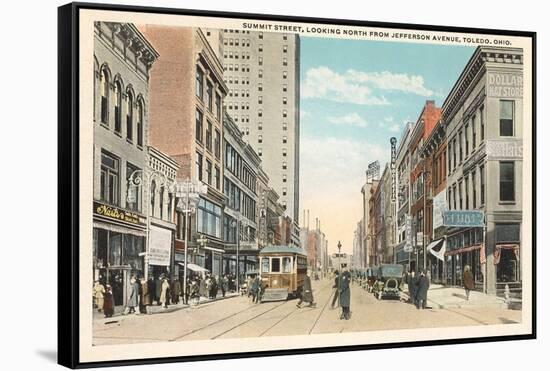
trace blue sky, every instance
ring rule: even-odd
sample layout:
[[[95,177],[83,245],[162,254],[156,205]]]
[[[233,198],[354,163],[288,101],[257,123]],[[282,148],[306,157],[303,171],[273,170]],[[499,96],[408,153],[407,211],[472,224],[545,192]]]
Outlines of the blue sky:
[[[405,122],[416,120],[426,100],[435,100],[439,107],[474,51],[473,47],[317,38],[302,37],[301,42],[301,127],[300,182],[301,209],[309,209],[313,226],[315,216],[321,218],[321,226],[327,235],[330,251],[340,239],[346,252],[352,252],[353,231],[361,217],[361,189],[367,164],[375,160],[380,160],[382,169],[389,156],[389,138],[394,135],[399,139]]]

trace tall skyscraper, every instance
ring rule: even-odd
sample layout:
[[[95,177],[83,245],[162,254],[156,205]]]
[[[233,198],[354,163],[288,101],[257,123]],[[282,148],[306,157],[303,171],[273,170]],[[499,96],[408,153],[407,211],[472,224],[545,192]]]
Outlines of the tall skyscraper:
[[[293,34],[258,32],[238,30],[223,30],[223,54],[224,80],[230,90],[224,102],[227,112],[244,133],[244,137],[260,156],[262,160],[262,166],[270,178],[270,185],[280,196],[280,201],[285,208],[285,213],[293,219],[295,227],[294,240],[299,243],[298,223],[299,209],[299,147],[300,119],[299,115],[300,43],[299,37]],[[217,43],[220,37],[212,31],[211,36],[213,43]]]

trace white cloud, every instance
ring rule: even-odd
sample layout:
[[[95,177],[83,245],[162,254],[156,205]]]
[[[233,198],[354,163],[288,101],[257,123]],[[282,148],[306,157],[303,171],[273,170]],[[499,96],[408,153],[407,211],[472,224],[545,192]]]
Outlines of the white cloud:
[[[400,128],[399,124],[393,124],[387,129],[391,132],[397,133],[399,132],[401,128]]]
[[[433,91],[425,87],[423,77],[419,75],[397,74],[388,71],[376,72],[364,72],[351,69],[342,74],[336,72],[325,66],[308,69],[305,74],[305,78],[301,85],[301,96],[304,98],[313,98],[324,99],[338,102],[359,104],[366,105],[385,105],[389,104],[388,100],[379,93],[382,91],[395,91],[419,95],[427,97],[434,95]]]
[[[333,116],[328,117],[327,120],[331,123],[333,124],[348,125],[360,127],[367,127],[367,121],[360,116],[356,113],[351,113],[346,115],[337,117]]]
[[[308,111],[300,110],[300,119],[302,119],[309,118],[311,115],[312,114]]]
[[[431,96],[435,93],[424,86],[424,81],[423,77],[419,75],[395,74],[388,71],[370,73],[353,70],[349,70],[345,73],[349,78],[378,88],[384,90],[389,90],[405,92],[427,97]]]
[[[372,90],[364,84],[358,84],[351,80],[347,77],[331,70],[330,68],[324,66],[309,69],[305,74],[305,78],[301,85],[301,96],[304,98],[317,98],[330,100],[338,102],[359,104],[366,105],[382,105],[389,104],[387,100],[383,97],[377,97],[372,95]]]

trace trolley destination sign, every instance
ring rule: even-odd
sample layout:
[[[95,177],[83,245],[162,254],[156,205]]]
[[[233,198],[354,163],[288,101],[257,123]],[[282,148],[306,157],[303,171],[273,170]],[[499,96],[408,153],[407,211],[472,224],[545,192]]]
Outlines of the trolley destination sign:
[[[472,210],[460,211],[452,210],[454,211],[443,211],[443,225],[447,227],[485,227],[484,219],[484,215],[483,211]]]

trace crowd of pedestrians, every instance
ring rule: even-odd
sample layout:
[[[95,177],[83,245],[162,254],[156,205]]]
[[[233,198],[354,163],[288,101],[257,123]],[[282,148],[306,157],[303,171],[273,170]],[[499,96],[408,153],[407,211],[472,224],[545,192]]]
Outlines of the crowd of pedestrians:
[[[115,305],[124,305],[122,315],[133,314],[152,314],[152,306],[159,306],[165,309],[172,305],[176,305],[180,303],[188,303],[195,306],[199,304],[201,298],[216,299],[220,293],[223,298],[228,293],[236,291],[235,276],[226,273],[220,277],[207,273],[205,274],[190,274],[184,288],[183,279],[174,278],[164,274],[146,279],[132,275],[127,288],[125,303],[115,303],[111,286],[99,280],[95,280],[92,292],[94,309],[104,314],[105,318],[111,317],[114,313]]]

